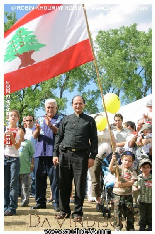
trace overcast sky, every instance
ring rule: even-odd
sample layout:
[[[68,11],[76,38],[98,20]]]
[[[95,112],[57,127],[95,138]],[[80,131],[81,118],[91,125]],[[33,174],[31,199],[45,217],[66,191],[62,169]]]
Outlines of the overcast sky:
[[[134,23],[138,23],[138,29],[141,30],[146,31],[149,29],[147,28],[152,28],[152,5],[150,4],[139,4],[141,5],[133,4],[124,4],[126,5],[120,4],[85,4],[89,25],[91,33],[95,36],[99,30],[107,30],[111,28],[118,28],[123,25],[128,26]],[[15,11],[18,19],[20,18],[24,15],[29,12],[30,7],[37,6],[34,4],[35,5],[21,4],[23,5],[17,4],[5,4],[4,6],[4,10],[7,11]],[[17,9],[18,6],[22,6],[22,9]],[[24,7],[25,5],[25,9],[24,11]]]
[[[102,5],[85,5],[89,22],[90,31],[92,32],[95,37],[99,30],[105,30],[118,28],[122,26],[128,26],[134,23],[138,23],[138,30],[146,31],[150,28],[152,28],[152,5],[140,4],[142,5],[126,5],[128,4],[122,5],[117,4],[115,5],[111,4],[111,5],[104,4]]]

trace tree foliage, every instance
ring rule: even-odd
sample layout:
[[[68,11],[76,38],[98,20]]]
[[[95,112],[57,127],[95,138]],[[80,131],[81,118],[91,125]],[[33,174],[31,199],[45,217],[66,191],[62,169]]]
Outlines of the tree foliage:
[[[6,12],[4,12],[4,15],[6,18],[7,19],[5,23],[4,21],[4,32],[5,32],[10,29],[13,24],[17,21],[16,14],[15,12],[10,12],[12,13]]]
[[[132,26],[126,27],[123,26],[118,29],[111,29],[107,31],[99,31],[96,40],[96,45],[98,64],[104,92],[106,93],[111,91],[115,93],[119,96],[121,96],[121,100],[123,100],[127,103],[141,98],[147,95],[149,90],[151,92],[152,76],[152,30],[150,29],[148,33],[141,31],[137,31],[137,24],[133,24]]]
[[[121,98],[121,102],[127,103],[141,98],[147,95],[148,91],[151,91],[152,77],[152,30],[150,29],[148,33],[137,30],[137,24],[134,24],[129,27],[121,27],[118,29],[111,29],[107,31],[99,31],[95,43],[95,50],[101,82],[103,87],[103,94],[114,92]],[[59,111],[64,113],[67,106],[70,94],[76,93],[77,94],[83,95],[86,101],[86,105],[85,112],[90,113],[95,113],[103,110],[102,105],[98,110],[98,101],[101,96],[96,75],[95,67],[93,62],[90,62],[59,76],[13,93],[10,96],[10,109],[14,108],[18,109],[22,117],[30,113],[34,114],[39,109],[44,107],[44,101],[48,98],[55,98],[58,103]],[[7,30],[15,23],[16,19],[15,13],[12,14],[5,12],[8,21],[4,23],[5,32]]]

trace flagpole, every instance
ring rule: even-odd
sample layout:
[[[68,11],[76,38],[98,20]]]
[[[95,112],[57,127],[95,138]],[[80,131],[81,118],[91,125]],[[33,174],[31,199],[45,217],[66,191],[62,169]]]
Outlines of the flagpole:
[[[113,154],[115,154],[115,149],[112,139],[112,135],[110,126],[108,117],[106,109],[106,107],[104,99],[103,91],[100,78],[99,76],[99,72],[97,64],[97,62],[94,50],[93,43],[90,32],[87,16],[86,11],[84,4],[82,4],[82,9],[83,7],[86,22],[87,28],[88,33],[91,46],[92,51],[94,58],[94,63],[97,76],[99,87],[101,94],[102,101],[105,112],[106,118],[107,118],[108,128],[110,136],[111,143],[112,147]],[[118,166],[116,162],[116,175],[119,180]]]

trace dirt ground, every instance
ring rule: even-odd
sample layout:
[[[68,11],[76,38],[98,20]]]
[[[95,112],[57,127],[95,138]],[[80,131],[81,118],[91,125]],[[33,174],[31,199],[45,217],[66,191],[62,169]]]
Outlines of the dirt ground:
[[[86,229],[93,228],[97,230],[100,229],[108,229],[112,231],[114,230],[113,225],[113,213],[111,213],[111,217],[112,218],[108,219],[107,214],[104,218],[101,212],[96,212],[95,207],[96,209],[96,205],[93,201],[93,203],[88,202],[85,198],[83,209],[84,214],[83,218],[83,222],[79,223],[75,223],[71,218],[62,220],[59,220],[59,221],[55,219],[55,214],[56,214],[52,206],[52,203],[47,203],[47,208],[45,209],[31,210],[31,206],[33,206],[36,204],[34,198],[30,198],[30,200],[29,207],[20,207],[20,197],[19,200],[19,206],[17,210],[17,214],[13,216],[8,217],[4,217],[4,231],[43,231],[46,229],[73,229],[77,228],[82,229]],[[139,230],[138,222],[139,218],[137,213],[135,216],[135,230]],[[123,227],[122,231],[125,231],[125,221],[123,221]],[[73,211],[74,207],[74,203],[71,203],[71,210]],[[49,188],[48,186],[47,193],[47,200],[49,197]]]

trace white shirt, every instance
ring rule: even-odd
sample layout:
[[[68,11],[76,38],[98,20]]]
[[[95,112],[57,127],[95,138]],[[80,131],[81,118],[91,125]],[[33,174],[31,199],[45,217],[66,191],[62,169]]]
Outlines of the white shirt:
[[[103,131],[97,131],[98,137],[98,152],[97,157],[101,158],[101,159],[111,153],[111,143],[109,131],[108,129],[104,129]]]
[[[13,144],[11,145],[5,145],[4,154],[4,155],[14,157],[19,157],[19,152],[18,151]],[[20,138],[19,134],[18,133],[18,128],[15,128],[17,129],[13,131],[17,133],[16,134],[15,138],[16,142],[18,142]]]

